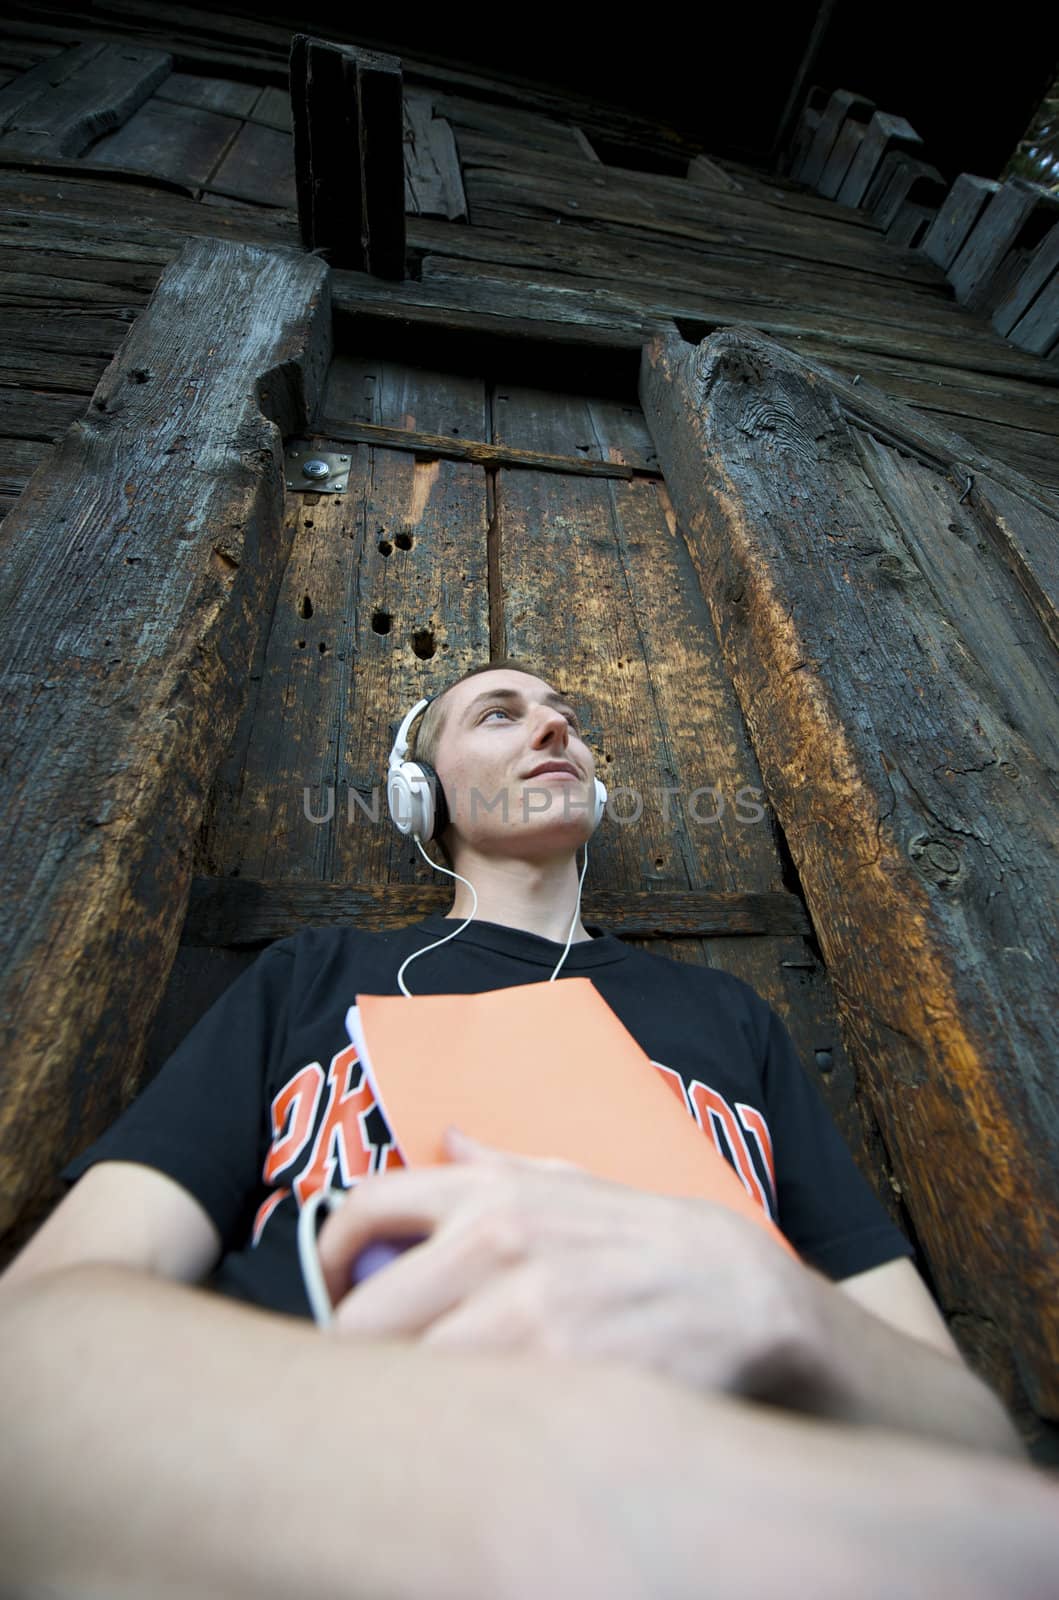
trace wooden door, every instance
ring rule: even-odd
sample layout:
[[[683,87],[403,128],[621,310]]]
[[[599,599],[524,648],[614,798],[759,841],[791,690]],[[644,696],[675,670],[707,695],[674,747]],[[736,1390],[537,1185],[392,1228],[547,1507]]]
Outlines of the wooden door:
[[[450,903],[450,889],[387,821],[384,767],[395,728],[411,704],[493,655],[528,659],[583,704],[588,737],[611,795],[608,818],[592,841],[584,914],[680,960],[721,966],[751,983],[782,1014],[846,1136],[894,1216],[907,1224],[870,1121],[863,1118],[823,964],[764,789],[754,752],[636,395],[634,365],[605,391],[579,388],[568,363],[503,340],[463,370],[428,366],[382,356],[340,355],[332,362],[314,437],[349,451],[348,492],[288,494],[292,550],[251,675],[250,699],[207,806],[184,941],[148,1055],[154,1071],[195,1017],[263,942],[312,923],[353,920],[372,927],[407,922]]]

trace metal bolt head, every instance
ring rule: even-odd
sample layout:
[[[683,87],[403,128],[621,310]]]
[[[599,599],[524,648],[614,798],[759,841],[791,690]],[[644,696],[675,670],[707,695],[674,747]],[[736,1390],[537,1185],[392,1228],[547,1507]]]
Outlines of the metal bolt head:
[[[321,480],[330,476],[331,469],[326,461],[314,457],[304,461],[301,469],[304,476],[314,480]]]

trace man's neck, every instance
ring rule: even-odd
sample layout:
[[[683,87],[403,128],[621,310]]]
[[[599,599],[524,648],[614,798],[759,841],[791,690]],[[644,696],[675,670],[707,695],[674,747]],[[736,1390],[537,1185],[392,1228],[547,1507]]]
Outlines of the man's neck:
[[[528,932],[565,945],[577,900],[579,870],[573,856],[531,862],[506,858],[485,857],[473,852],[462,852],[454,867],[474,885],[478,899],[475,918]],[[453,906],[446,915],[451,919],[462,920],[470,915],[474,901],[466,885],[456,880]],[[590,939],[578,915],[573,934],[573,944]]]

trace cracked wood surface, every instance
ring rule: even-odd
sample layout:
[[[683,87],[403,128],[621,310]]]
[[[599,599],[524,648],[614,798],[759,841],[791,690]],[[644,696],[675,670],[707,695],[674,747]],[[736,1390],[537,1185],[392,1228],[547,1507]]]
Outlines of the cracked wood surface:
[[[1046,1417],[1059,1417],[1059,1314],[1054,1293],[1059,1240],[1059,1096],[1050,1068],[1057,1046],[1055,901],[1059,727],[1054,694],[1054,646],[1041,605],[1032,602],[989,484],[965,494],[936,460],[937,439],[916,450],[911,413],[897,442],[881,439],[835,390],[849,387],[758,335],[732,329],[694,346],[659,338],[645,352],[641,385],[645,410],[751,734],[767,793],[785,832],[874,1110],[945,1310],[997,1326],[1033,1405]],[[1024,505],[1010,481],[998,487],[1008,519],[1059,538],[1059,520],[1040,504]]]
[[[0,775],[3,926],[0,932],[0,1020],[6,1088],[0,1115],[0,1229],[13,1227],[44,1196],[61,1161],[103,1131],[131,1094],[144,1039],[173,961],[189,891],[192,846],[206,791],[243,699],[248,659],[286,554],[280,431],[300,424],[315,403],[330,348],[325,268],[312,257],[217,242],[194,242],[182,250],[104,375],[84,419],[73,424],[5,521],[0,539],[0,622],[7,644],[0,680],[8,753]]]

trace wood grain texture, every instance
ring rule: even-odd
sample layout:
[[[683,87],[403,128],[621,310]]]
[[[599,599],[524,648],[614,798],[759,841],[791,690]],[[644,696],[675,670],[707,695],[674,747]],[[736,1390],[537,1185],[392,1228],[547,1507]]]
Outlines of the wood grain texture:
[[[503,622],[502,648],[532,662],[581,704],[588,738],[611,795],[607,817],[592,841],[586,890],[610,892],[618,905],[626,894],[782,893],[784,874],[772,820],[764,805],[758,769],[679,524],[663,484],[641,481],[609,484],[498,472],[495,500]],[[693,963],[717,966],[745,980],[780,1012],[848,1142],[884,1199],[894,1200],[884,1172],[876,1161],[826,976],[794,929],[748,937],[717,927],[708,939],[667,941],[664,952]],[[606,459],[627,430],[624,407],[586,396],[562,396],[505,384],[494,396],[494,435],[519,444],[583,449]]]
[[[870,118],[864,136],[859,145],[836,197],[838,204],[853,207],[862,205],[869,187],[882,161],[890,151],[899,150],[919,153],[922,148],[922,139],[902,116],[876,111]]]
[[[0,685],[10,743],[2,777],[2,893],[7,912],[0,937],[0,1009],[7,1084],[0,1119],[0,1227],[8,1228],[45,1190],[62,1161],[104,1129],[131,1094],[142,1044],[174,955],[190,877],[190,850],[207,786],[235,723],[251,648],[283,558],[280,428],[297,426],[314,403],[327,358],[329,327],[324,267],[299,256],[213,242],[186,246],[101,380],[84,419],[73,426],[7,518],[0,536],[0,618],[7,644]]]
[[[991,198],[1001,187],[997,181],[969,174],[960,174],[956,178],[939,209],[937,217],[925,236],[921,247],[924,254],[946,271],[952,264]]]
[[[1059,1103],[1047,1066],[1056,1049],[1055,852],[1059,823],[1054,777],[1059,742],[1052,642],[1002,555],[1003,537],[928,459],[893,447],[853,418],[828,380],[767,339],[726,330],[697,348],[658,339],[645,352],[642,387],[645,408],[759,759],[765,788],[785,831],[881,1130],[946,1309],[990,1320],[1001,1332],[1035,1406],[1046,1417],[1059,1417],[1059,1321],[1054,1291],[1059,1232]]]
[[[177,179],[188,185],[205,184],[240,132],[243,124],[237,117],[153,97],[129,118],[121,128],[97,141],[90,149],[93,161],[142,170]]]
[[[975,309],[989,309],[1010,291],[1011,281],[1002,277],[1006,259],[1015,246],[1021,232],[1036,217],[1059,222],[1059,196],[1052,195],[1035,184],[1014,177],[1006,181],[988,200],[948,270],[955,294],[960,303]]]
[[[173,58],[167,53],[136,46],[86,42],[44,61],[0,91],[0,154],[78,156],[100,135],[121,125],[171,72]]]
[[[375,930],[406,926],[436,912],[448,912],[453,896],[442,884],[365,884],[309,882],[299,879],[263,882],[245,878],[199,878],[193,879],[182,944],[225,949],[256,948],[309,927],[351,925]],[[583,895],[582,917],[621,938],[684,938],[720,935],[777,936],[806,933],[810,926],[798,897],[782,891],[756,894],[713,891],[612,891],[597,889]]]
[[[1059,220],[1057,220],[1036,247],[1028,254],[1023,270],[1014,284],[995,306],[991,314],[991,324],[1001,335],[1015,339],[1017,337],[1012,331],[1033,306],[1035,301],[1054,280],[1059,271]]]
[[[865,125],[875,110],[875,102],[854,92],[839,89],[833,92],[829,98],[804,159],[797,173],[798,179],[807,186],[818,188],[829,158],[845,123],[849,121]]]
[[[404,131],[405,211],[418,216],[439,216],[451,221],[467,222],[468,218],[467,205],[453,132],[448,120],[435,114],[433,97],[406,91],[403,97]]]
[[[487,515],[485,471],[470,462],[419,461],[405,452],[354,445],[347,494],[290,496],[295,534],[267,639],[252,669],[252,694],[215,782],[200,858],[200,871],[264,879],[292,877],[352,882],[414,882],[431,876],[418,851],[388,823],[385,807],[385,761],[401,715],[421,697],[488,656],[488,599],[485,568]],[[393,363],[345,360],[341,387],[329,382],[329,405],[345,403],[381,427],[404,423],[482,435],[485,403],[482,381],[428,374]]]
[[[331,264],[399,281],[404,277],[404,134],[401,61],[397,57],[298,34],[291,40],[290,83],[298,209],[302,239],[306,249],[320,251]]]

